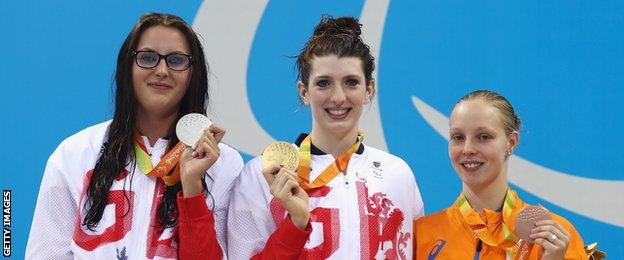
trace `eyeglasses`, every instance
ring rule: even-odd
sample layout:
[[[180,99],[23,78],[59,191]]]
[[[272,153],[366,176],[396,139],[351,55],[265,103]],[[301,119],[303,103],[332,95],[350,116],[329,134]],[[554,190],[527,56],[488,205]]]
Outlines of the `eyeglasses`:
[[[166,64],[171,70],[178,71],[182,71],[187,70],[190,66],[194,56],[178,53],[171,53],[166,55],[162,55],[158,53],[151,51],[133,51],[132,54],[135,58],[135,61],[138,66],[142,68],[149,69],[155,68],[163,57],[166,62]]]

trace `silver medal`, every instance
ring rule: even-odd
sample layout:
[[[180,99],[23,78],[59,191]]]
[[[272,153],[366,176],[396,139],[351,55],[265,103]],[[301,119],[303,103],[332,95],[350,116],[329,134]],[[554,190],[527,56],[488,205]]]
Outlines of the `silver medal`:
[[[212,122],[209,118],[202,114],[196,113],[190,113],[180,118],[176,125],[176,134],[179,140],[188,146],[194,147],[197,142],[201,137],[205,129],[209,128],[212,124]]]

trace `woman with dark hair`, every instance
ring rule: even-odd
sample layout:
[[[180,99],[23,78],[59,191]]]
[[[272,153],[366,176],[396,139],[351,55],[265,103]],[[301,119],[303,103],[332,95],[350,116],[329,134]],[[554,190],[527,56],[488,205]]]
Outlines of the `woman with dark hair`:
[[[303,104],[310,107],[312,115],[312,129],[310,134],[301,134],[292,145],[286,143],[284,147],[293,149],[300,162],[295,172],[279,165],[262,165],[261,158],[255,158],[247,163],[236,184],[229,211],[228,222],[228,257],[235,259],[293,259],[297,258],[314,259],[366,259],[375,258],[404,259],[412,257],[412,222],[423,214],[423,205],[412,170],[401,158],[363,144],[364,135],[357,128],[363,110],[376,93],[375,81],[372,77],[374,61],[369,48],[362,40],[360,25],[356,19],[349,17],[334,18],[323,17],[297,58],[299,72],[298,93]]]
[[[448,151],[452,166],[462,181],[462,192],[457,200],[448,208],[440,212],[419,219],[415,225],[415,252],[414,259],[587,259],[581,237],[569,221],[539,206],[528,207],[508,185],[507,170],[508,159],[517,147],[519,141],[520,119],[507,99],[499,94],[488,90],[479,90],[470,93],[461,98],[451,112]],[[525,209],[529,209],[528,214],[522,213]]]
[[[141,17],[126,38],[119,52],[115,77],[116,88],[114,116],[112,120],[88,128],[64,140],[49,158],[42,181],[26,253],[28,259],[52,258],[109,259],[116,255],[119,259],[220,257],[225,249],[226,218],[232,184],[242,170],[243,160],[235,150],[219,142],[226,131],[215,125],[208,127],[193,149],[179,142],[174,125],[184,115],[190,113],[206,114],[208,95],[208,70],[201,44],[190,26],[179,17],[167,14],[151,13]],[[199,224],[205,225],[202,234],[196,234]]]

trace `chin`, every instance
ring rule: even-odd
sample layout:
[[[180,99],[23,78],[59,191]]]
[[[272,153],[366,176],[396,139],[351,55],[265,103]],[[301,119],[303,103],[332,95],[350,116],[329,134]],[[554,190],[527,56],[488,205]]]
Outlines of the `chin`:
[[[336,134],[345,134],[350,132],[357,128],[357,127],[353,125],[343,124],[333,124],[328,127],[331,133]]]

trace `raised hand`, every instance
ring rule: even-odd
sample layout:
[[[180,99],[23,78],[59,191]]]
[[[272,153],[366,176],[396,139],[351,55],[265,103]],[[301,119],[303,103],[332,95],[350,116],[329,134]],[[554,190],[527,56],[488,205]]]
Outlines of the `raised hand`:
[[[547,260],[555,259],[559,260],[564,258],[569,242],[570,233],[562,227],[559,223],[553,220],[544,220],[536,223],[536,227],[532,229],[530,237],[534,239],[534,243],[539,244],[543,250],[543,255],[542,259]]]
[[[201,178],[214,163],[216,162],[220,155],[218,144],[225,134],[225,130],[214,124],[207,129],[206,129],[201,137],[197,142],[194,149],[190,148],[186,148],[182,153],[180,160],[180,178],[182,185],[183,197],[191,197],[201,193],[203,187],[201,182]]]
[[[263,174],[269,185],[270,192],[289,213],[292,223],[301,229],[305,229],[309,221],[309,198],[305,190],[300,187],[298,181],[298,176],[294,173],[278,165],[273,165],[263,169]]]

